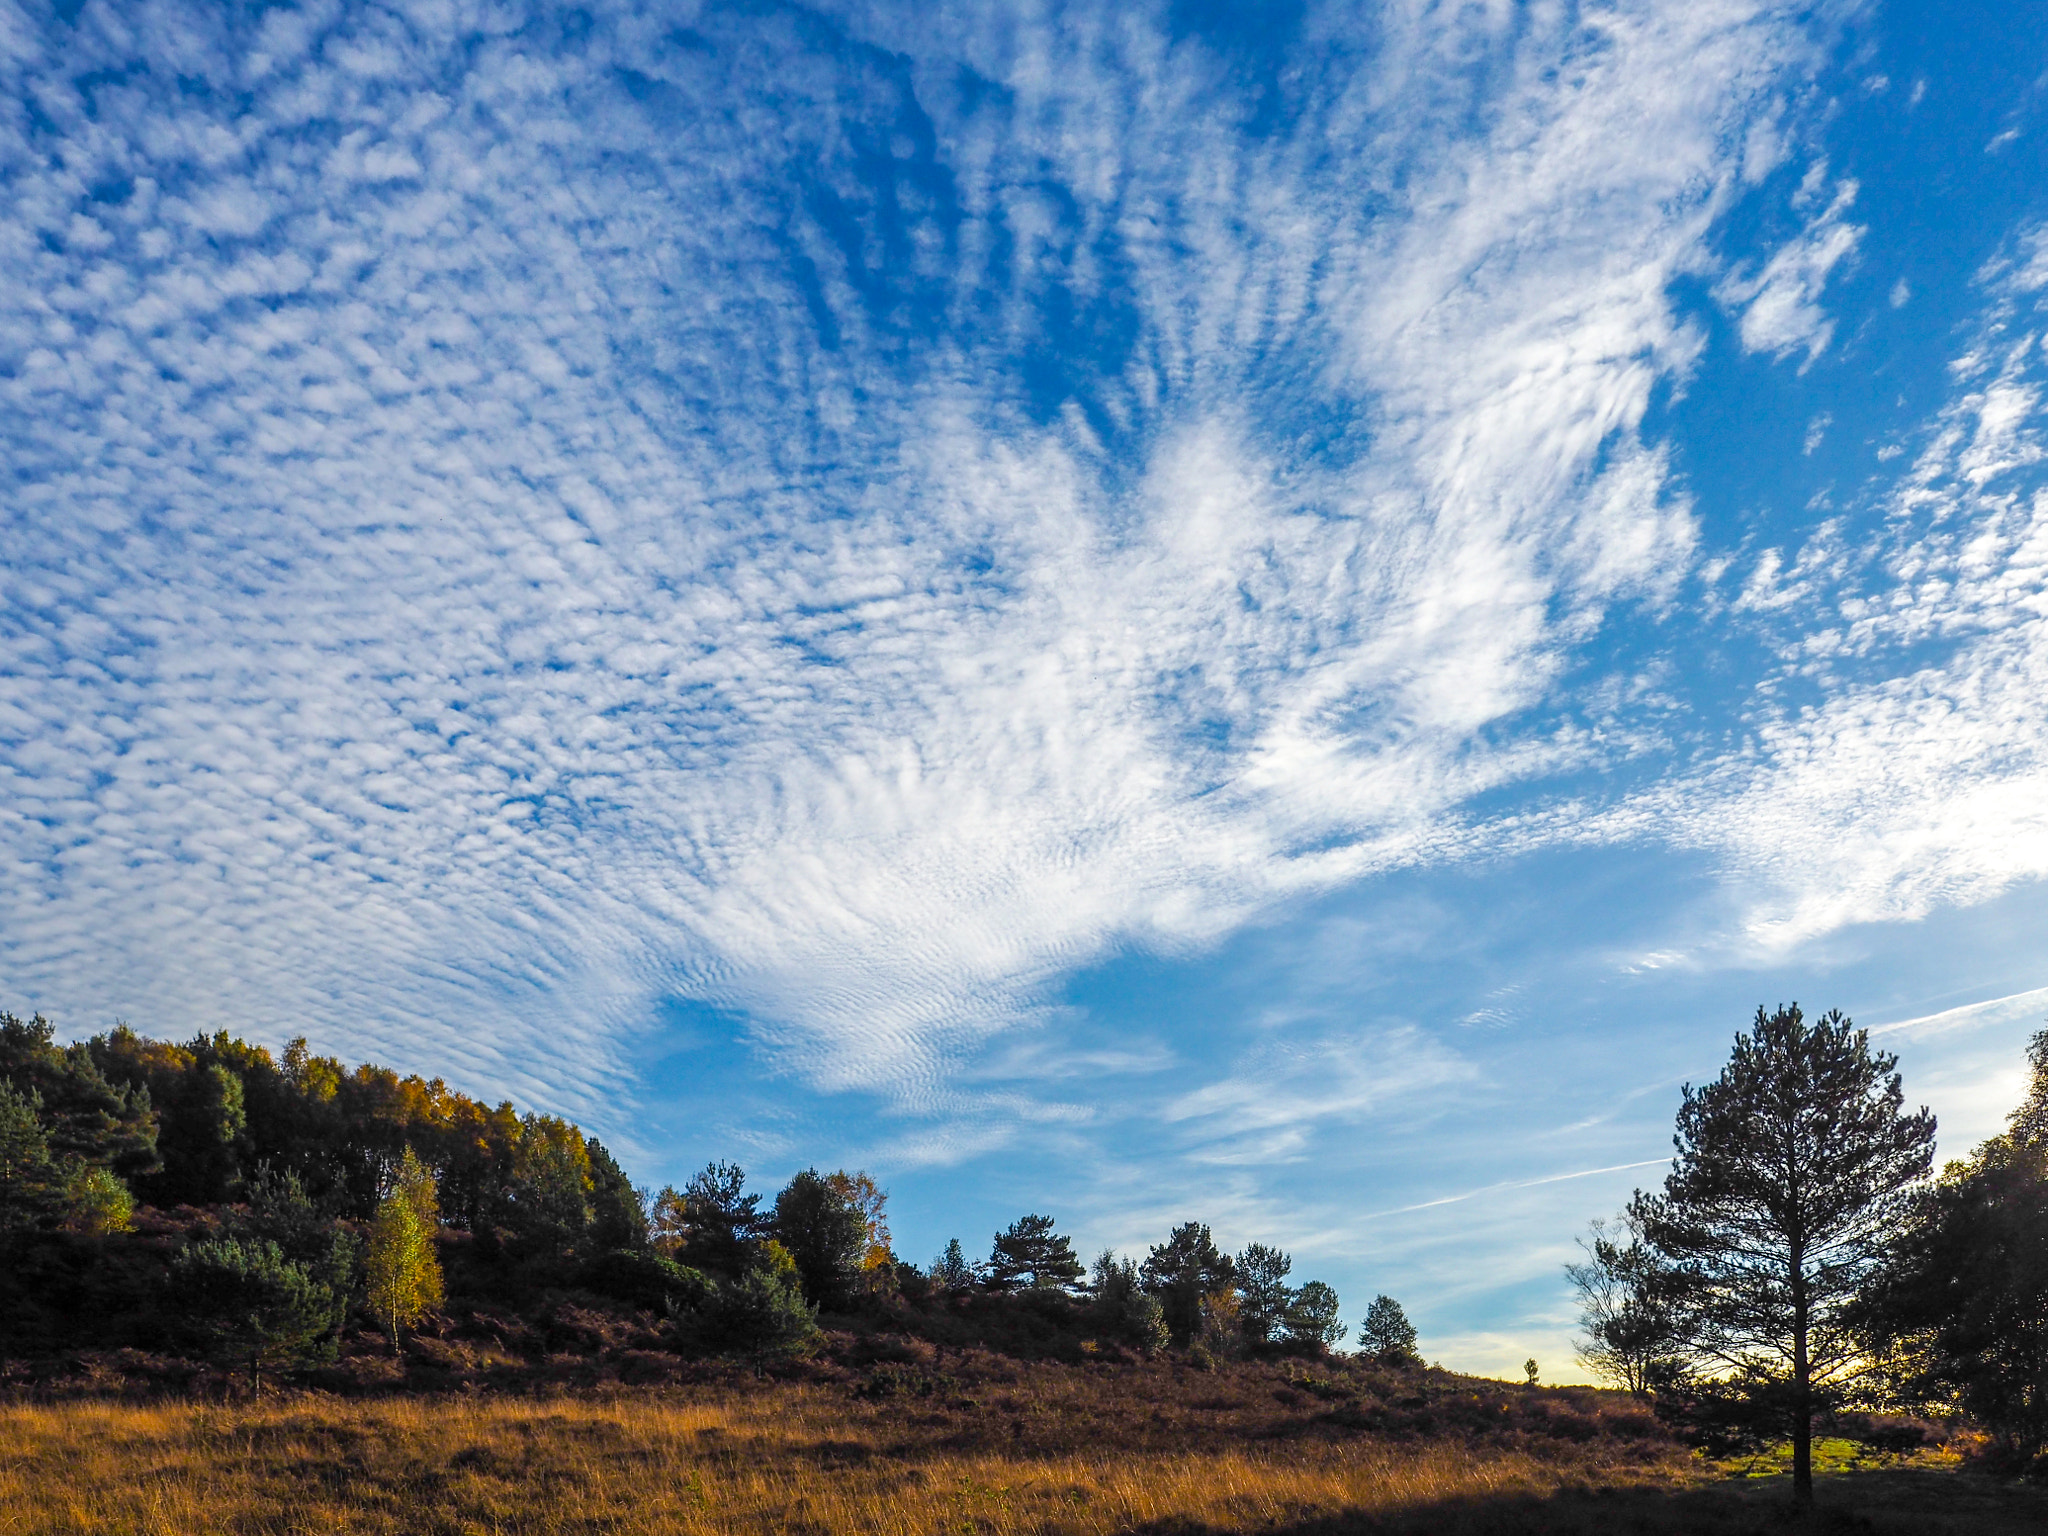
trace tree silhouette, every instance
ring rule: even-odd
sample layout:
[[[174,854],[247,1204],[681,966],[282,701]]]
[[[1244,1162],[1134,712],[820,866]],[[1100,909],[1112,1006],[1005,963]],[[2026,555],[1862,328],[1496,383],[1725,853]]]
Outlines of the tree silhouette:
[[[1261,1345],[1271,1342],[1282,1326],[1296,1293],[1286,1282],[1292,1267],[1291,1257],[1284,1252],[1258,1243],[1248,1245],[1236,1258],[1235,1275],[1240,1297],[1240,1321],[1247,1341]]]
[[[1867,1036],[1837,1010],[1808,1025],[1796,1004],[1767,1013],[1760,1006],[1751,1030],[1738,1036],[1721,1077],[1697,1091],[1687,1084],[1676,1124],[1674,1165],[1660,1197],[1638,1195],[1631,1209],[1648,1240],[1671,1261],[1685,1344],[1749,1410],[1752,1422],[1787,1432],[1792,1442],[1795,1500],[1812,1504],[1812,1419],[1863,1361],[1850,1310],[1878,1263],[1886,1238],[1904,1215],[1909,1192],[1930,1168],[1936,1121],[1925,1109],[1906,1115],[1895,1056],[1870,1051]]]
[[[1381,1293],[1371,1303],[1361,1324],[1359,1338],[1361,1351],[1386,1364],[1406,1366],[1420,1363],[1417,1332],[1397,1300]]]
[[[1006,1291],[1022,1288],[1067,1290],[1080,1281],[1086,1271],[1073,1252],[1070,1239],[1054,1232],[1054,1218],[1032,1214],[1021,1218],[995,1237],[987,1269],[988,1284],[994,1289]]]
[[[1578,1361],[1595,1374],[1622,1387],[1638,1398],[1647,1398],[1655,1382],[1670,1376],[1681,1348],[1671,1274],[1665,1261],[1643,1238],[1640,1220],[1625,1210],[1616,1228],[1596,1219],[1587,1238],[1579,1240],[1586,1260],[1566,1266],[1565,1273],[1580,1299],[1581,1337],[1575,1351]]]
[[[1200,1328],[1203,1297],[1233,1289],[1235,1269],[1231,1258],[1217,1247],[1206,1224],[1190,1221],[1173,1228],[1166,1242],[1151,1248],[1140,1272],[1145,1290],[1159,1300],[1173,1341],[1185,1344]]]
[[[1894,1242],[1865,1314],[1873,1349],[1882,1357],[1899,1395],[1909,1400],[1958,1403],[1996,1436],[2013,1465],[2025,1465],[2048,1446],[2048,1030],[2029,1043],[2031,1079],[2027,1096],[2011,1118],[2009,1131],[1982,1144],[1966,1162],[1951,1163],[1937,1182],[1921,1192]]]

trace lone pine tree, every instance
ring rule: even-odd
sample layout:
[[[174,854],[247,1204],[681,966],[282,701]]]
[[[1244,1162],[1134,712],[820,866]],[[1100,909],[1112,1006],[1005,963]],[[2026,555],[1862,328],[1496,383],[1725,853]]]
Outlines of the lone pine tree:
[[[1760,1006],[1751,1031],[1739,1035],[1722,1076],[1697,1091],[1687,1084],[1675,1129],[1673,1167],[1661,1196],[1639,1195],[1631,1209],[1647,1240],[1671,1261],[1684,1344],[1691,1355],[1736,1388],[1757,1419],[1787,1432],[1792,1443],[1795,1500],[1811,1505],[1813,1416],[1856,1369],[1862,1358],[1851,1309],[1878,1266],[1886,1239],[1931,1163],[1936,1120],[1927,1110],[1906,1114],[1895,1056],[1870,1051],[1867,1034],[1836,1010],[1809,1025],[1796,1004],[1767,1014]]]

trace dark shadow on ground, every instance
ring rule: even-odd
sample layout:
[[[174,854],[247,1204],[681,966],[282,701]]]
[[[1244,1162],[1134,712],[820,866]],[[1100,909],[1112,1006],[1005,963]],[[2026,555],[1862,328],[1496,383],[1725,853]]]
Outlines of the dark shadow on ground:
[[[1638,1488],[1570,1490],[1542,1498],[1524,1495],[1453,1500],[1384,1515],[1322,1517],[1291,1525],[1257,1527],[1276,1536],[1795,1536],[2048,1536],[2048,1489],[1966,1473],[1899,1469],[1846,1474],[1817,1479],[1816,1508],[1810,1521],[1798,1518],[1791,1503],[1789,1479],[1780,1477],[1736,1480],[1681,1490]],[[1166,1521],[1138,1528],[1144,1536],[1223,1536],[1229,1528]]]

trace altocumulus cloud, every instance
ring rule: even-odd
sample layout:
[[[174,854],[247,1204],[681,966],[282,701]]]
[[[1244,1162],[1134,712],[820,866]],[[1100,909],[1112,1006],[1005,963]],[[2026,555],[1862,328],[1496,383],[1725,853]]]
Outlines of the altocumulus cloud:
[[[1703,345],[1668,297],[1675,278],[1715,283],[1756,351],[1819,354],[1828,274],[1856,247],[1852,187],[1813,177],[1806,231],[1752,273],[1714,255],[1716,217],[1785,158],[1832,35],[1768,5],[1700,0],[1589,9],[1310,5],[1258,45],[1175,32],[1152,6],[707,8],[325,7],[226,16],[216,7],[87,5],[68,21],[8,8],[0,361],[9,478],[0,689],[0,944],[9,983],[95,1019],[118,1011],[275,1031],[326,1018],[388,1056],[468,1068],[571,1107],[602,1102],[664,998],[736,1009],[793,1070],[934,1114],[960,1102],[959,1056],[1042,1006],[1054,979],[1122,944],[1200,944],[1300,893],[1520,839],[1641,835],[1647,807],[1490,823],[1473,799],[1634,751],[1657,732],[1624,716],[1591,730],[1578,649],[1621,609],[1661,612],[1695,565],[1696,522],[1644,415]],[[1905,804],[1899,743],[1929,738],[1929,709],[1975,711],[1988,794],[2015,793],[1992,649],[2044,654],[2003,573],[2039,524],[1995,479],[2026,447],[2036,383],[2007,332],[2040,288],[2016,256],[1973,372],[1911,484],[1957,510],[1939,547],[1899,550],[1839,626],[1784,639],[1789,670],[1926,625],[1974,625],[1945,671],[1842,683],[1817,722],[1786,715],[1764,766],[1732,760],[1684,787],[1681,837],[1751,859],[1764,811],[1811,826],[1810,860],[1858,859],[1858,910],[1902,901],[1899,860],[1916,837],[1962,848],[1969,830],[1912,820],[1851,856],[1802,805],[1805,743],[1853,744]]]

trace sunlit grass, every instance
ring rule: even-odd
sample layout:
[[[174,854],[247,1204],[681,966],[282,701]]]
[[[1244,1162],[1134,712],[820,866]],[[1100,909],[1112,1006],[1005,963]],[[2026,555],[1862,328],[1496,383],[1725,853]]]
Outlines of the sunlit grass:
[[[1569,1468],[1518,1453],[1483,1453],[1448,1444],[1306,1443],[1218,1452],[1107,1451],[1029,1456],[910,1447],[897,1441],[888,1411],[851,1403],[826,1389],[788,1388],[773,1393],[559,1400],[304,1399],[240,1406],[68,1403],[0,1407],[0,1532],[257,1533],[875,1532],[1116,1532],[1171,1519],[1230,1530],[1280,1525],[1350,1512],[1394,1512],[1449,1500],[1546,1493],[1585,1481]],[[1669,1468],[1604,1473],[1601,1480],[1669,1485]]]

